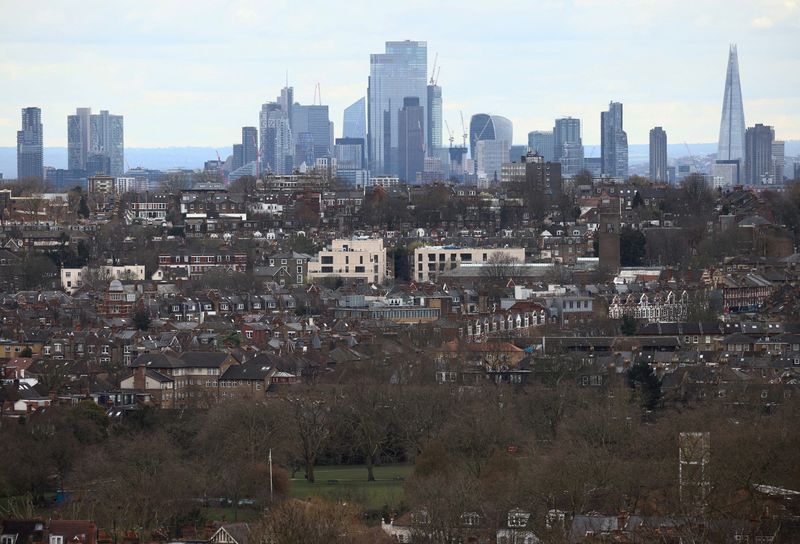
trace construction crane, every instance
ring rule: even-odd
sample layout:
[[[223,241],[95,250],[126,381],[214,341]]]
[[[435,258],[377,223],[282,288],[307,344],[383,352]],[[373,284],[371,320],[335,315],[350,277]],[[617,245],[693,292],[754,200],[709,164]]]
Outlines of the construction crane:
[[[453,147],[454,139],[455,139],[452,131],[449,126],[449,125],[445,119],[445,125],[447,130],[449,134],[449,140],[451,149]]]
[[[222,160],[218,151],[219,150],[215,150],[218,162],[218,171],[220,175],[222,178],[224,184],[226,185],[228,184],[228,180],[226,175],[225,174],[223,166],[224,164]]]
[[[462,127],[463,137],[463,147],[467,148],[468,137],[469,135],[468,133],[464,122],[463,111],[460,110],[460,115]]]
[[[695,157],[692,153],[689,147],[687,142],[684,142],[684,144],[696,170],[697,171],[699,172],[699,168]]]
[[[430,80],[430,85],[435,85],[437,80],[436,75],[438,56],[438,52],[436,52],[432,70]]]

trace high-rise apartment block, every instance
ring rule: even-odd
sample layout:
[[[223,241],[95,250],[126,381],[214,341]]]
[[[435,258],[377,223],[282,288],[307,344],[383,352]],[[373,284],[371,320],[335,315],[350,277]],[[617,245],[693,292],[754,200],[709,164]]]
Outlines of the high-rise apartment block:
[[[650,130],[649,137],[649,164],[650,162],[649,172],[650,180],[654,182],[667,182],[667,135],[662,127],[656,127]]]
[[[22,108],[21,125],[21,130],[17,132],[17,179],[34,178],[42,179],[44,175],[43,158],[43,126],[41,120],[41,109],[36,107]]]
[[[90,170],[101,171],[113,176],[121,176],[125,171],[124,152],[124,127],[123,116],[110,114],[107,110],[101,110],[99,114],[91,114],[91,108],[77,108],[75,115],[68,116],[68,169],[86,171]],[[105,167],[106,159],[109,167]]]
[[[623,104],[618,102],[610,102],[608,111],[601,112],[601,155],[604,175],[612,177],[623,178],[628,177],[628,148],[627,135],[623,128]]]
[[[744,182],[749,185],[760,185],[772,182],[772,177],[774,170],[772,151],[774,139],[774,131],[772,127],[761,124],[757,124],[747,129],[745,135],[745,155]]]
[[[427,101],[427,43],[423,41],[407,41],[386,42],[385,53],[370,55],[370,74],[368,86],[368,143],[369,169],[376,174],[396,175],[399,171],[399,129],[397,122],[406,97],[417,98],[423,111],[423,146],[426,132],[426,116],[424,112]]]

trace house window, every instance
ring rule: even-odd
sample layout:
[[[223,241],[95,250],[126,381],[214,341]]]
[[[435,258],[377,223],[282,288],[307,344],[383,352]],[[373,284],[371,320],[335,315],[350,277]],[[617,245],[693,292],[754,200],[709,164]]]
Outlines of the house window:
[[[252,339],[253,337],[253,332],[252,330],[248,330],[244,332],[247,339]]]
[[[50,538],[50,544],[63,544],[63,536],[59,536],[51,535]]]

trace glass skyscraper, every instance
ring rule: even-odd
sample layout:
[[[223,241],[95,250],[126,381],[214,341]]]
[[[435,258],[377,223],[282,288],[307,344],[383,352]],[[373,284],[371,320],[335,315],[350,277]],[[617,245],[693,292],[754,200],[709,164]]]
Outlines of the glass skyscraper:
[[[406,40],[398,42],[386,42],[385,53],[370,55],[370,74],[368,88],[368,150],[370,170],[376,174],[398,175],[399,170],[398,129],[397,125],[398,115],[407,97],[417,98],[423,110],[427,107],[427,42]],[[427,124],[424,113],[422,123]],[[423,139],[427,128],[423,126]]]
[[[562,175],[566,177],[574,176],[584,169],[584,153],[581,134],[581,123],[580,119],[569,117],[556,119],[553,131],[553,161],[561,163],[562,167]]]
[[[293,134],[307,133],[311,134],[313,141],[314,159],[332,155],[332,145],[330,131],[329,109],[327,105],[306,105],[294,104],[292,112],[293,118],[291,124]]]
[[[241,159],[241,163],[236,168],[257,160],[258,140],[258,131],[256,127],[242,127]]]
[[[427,132],[426,136],[427,154],[432,157],[434,152],[442,147],[442,90],[440,86],[430,83],[427,87]]]
[[[275,102],[262,104],[259,121],[261,138],[260,146],[261,158],[260,172],[270,172],[278,174],[290,174],[293,169],[293,142],[289,119],[279,103]]]
[[[667,182],[667,135],[662,127],[654,127],[649,134],[649,172],[650,180],[656,182]]]
[[[111,115],[107,110],[103,110],[98,114],[91,114],[91,108],[78,108],[75,115],[68,116],[68,169],[73,170],[88,170],[88,163],[91,156],[98,155],[108,157],[108,164],[107,173],[113,176],[120,176],[124,174],[124,128],[123,115]],[[96,169],[98,163],[106,162],[94,156],[92,168]]]
[[[75,115],[68,116],[68,170],[85,170],[90,148],[90,126],[91,108],[77,108]]]
[[[42,179],[44,175],[43,160],[43,126],[41,122],[41,109],[36,107],[22,108],[21,130],[17,132],[17,179],[32,178]]]
[[[721,120],[717,160],[738,160],[742,162],[745,157],[745,123],[738,62],[738,55],[736,45],[730,45]]]
[[[601,112],[601,154],[603,174],[607,176],[626,178],[628,174],[628,148],[627,135],[623,128],[623,105],[619,102],[610,102],[608,111]]]
[[[360,138],[365,141],[367,137],[366,122],[366,99],[362,97],[345,109],[343,116],[343,138]]]
[[[545,162],[554,162],[554,135],[553,131],[533,131],[528,133],[528,147],[539,155],[542,156]]]
[[[503,162],[510,161],[510,149],[512,144],[513,134],[513,125],[511,121],[504,117],[496,115],[481,114],[477,114],[472,116],[469,129],[470,145],[470,154],[473,159],[477,159],[477,142],[485,140],[495,140],[504,142],[505,152],[505,158]]]

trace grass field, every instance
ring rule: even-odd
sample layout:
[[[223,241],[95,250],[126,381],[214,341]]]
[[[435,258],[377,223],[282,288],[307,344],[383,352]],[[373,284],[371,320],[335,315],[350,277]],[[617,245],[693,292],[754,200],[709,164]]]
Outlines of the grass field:
[[[375,467],[374,472],[376,480],[372,482],[367,482],[367,469],[363,466],[327,466],[315,468],[315,483],[311,484],[302,477],[302,472],[298,472],[299,477],[291,480],[291,496],[302,499],[317,496],[328,499],[360,503],[365,509],[380,510],[384,505],[390,508],[398,508],[404,499],[404,479],[410,475],[413,467],[409,465],[392,465]]]

